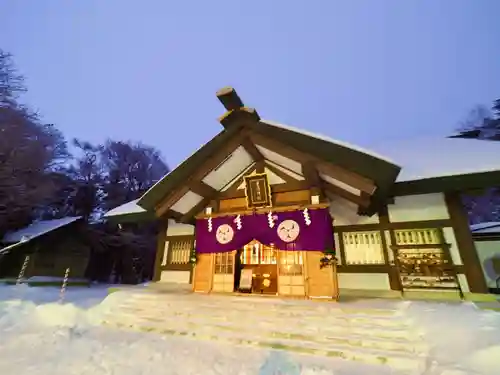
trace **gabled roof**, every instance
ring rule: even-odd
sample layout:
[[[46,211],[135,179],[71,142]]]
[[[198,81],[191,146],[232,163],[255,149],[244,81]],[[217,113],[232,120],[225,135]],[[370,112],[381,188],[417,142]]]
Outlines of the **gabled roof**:
[[[160,202],[166,210],[170,209],[172,215],[181,214],[184,219],[196,209],[202,209],[207,206],[208,197],[213,196],[213,192],[223,192],[230,182],[240,179],[242,174],[263,158],[265,162],[305,177],[305,158],[300,155],[308,155],[314,158],[316,171],[323,182],[330,186],[334,184],[338,194],[349,192],[343,196],[362,205],[367,195],[371,197],[371,203],[382,202],[391,195],[419,194],[451,190],[480,188],[500,184],[500,142],[492,142],[455,138],[429,139],[413,139],[408,141],[386,142],[374,148],[379,154],[331,138],[267,120],[261,120],[255,110],[244,107],[242,102],[232,88],[224,88],[218,96],[228,112],[220,119],[224,129],[153,186],[138,200],[106,213],[107,218],[122,217],[126,210],[128,215],[141,215],[145,212],[151,213]],[[212,176],[198,177],[197,186],[190,185],[190,181],[210,159],[215,162],[210,168]],[[321,173],[321,166],[326,164],[331,167],[329,173]],[[221,159],[222,150],[230,149],[225,160]],[[247,142],[234,145],[239,136]],[[344,175],[344,179],[333,177],[337,172]],[[350,172],[352,183],[346,183]],[[295,160],[290,154],[299,155]],[[168,203],[163,202],[168,195]],[[242,130],[247,131],[243,138]]]
[[[43,235],[62,227],[70,224],[82,218],[81,215],[77,217],[67,217],[60,219],[40,221],[34,223],[20,230],[8,233],[4,236],[1,242],[6,243],[10,243],[25,242]]]
[[[306,133],[287,126],[264,120],[261,120],[254,124],[252,129],[260,135],[279,141],[300,151],[314,156],[326,162],[334,164],[374,181],[378,187],[385,187],[392,184],[400,170],[399,166],[383,157],[351,146],[345,143]],[[137,204],[147,210],[151,209],[170,191],[186,181],[191,174],[195,172],[201,163],[217,151],[223,144],[236,135],[239,129],[230,127],[223,130],[211,140],[163,178],[145,193],[139,200]]]

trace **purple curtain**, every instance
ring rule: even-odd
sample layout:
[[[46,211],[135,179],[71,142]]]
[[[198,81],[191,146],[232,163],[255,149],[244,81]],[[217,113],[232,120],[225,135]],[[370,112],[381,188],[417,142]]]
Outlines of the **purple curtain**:
[[[333,230],[332,221],[328,209],[308,209],[307,211],[301,210],[263,214],[257,214],[221,217],[209,219],[198,219],[196,225],[196,248],[199,253],[225,252],[234,250],[242,247],[254,239],[266,245],[273,245],[280,250],[315,251],[322,251],[333,248]]]

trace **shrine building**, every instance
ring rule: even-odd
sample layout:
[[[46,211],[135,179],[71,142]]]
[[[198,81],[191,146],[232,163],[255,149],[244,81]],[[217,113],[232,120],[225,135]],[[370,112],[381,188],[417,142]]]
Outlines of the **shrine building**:
[[[417,140],[398,147],[388,144],[380,153],[397,156],[389,158],[331,139],[260,118],[256,110],[245,106],[233,88],[225,88],[216,93],[226,112],[219,120],[223,130],[153,186],[139,199],[108,212],[105,217],[115,221],[151,219],[161,222],[154,282],[190,284],[194,293],[212,293],[265,294],[291,297],[336,299],[339,295],[390,297],[411,296],[461,298],[487,294],[488,290],[460,196],[464,192],[500,185],[500,164],[497,157],[484,158],[485,154],[499,155],[500,143],[467,139],[445,138],[434,144],[421,144]],[[466,153],[458,160],[447,151]]]

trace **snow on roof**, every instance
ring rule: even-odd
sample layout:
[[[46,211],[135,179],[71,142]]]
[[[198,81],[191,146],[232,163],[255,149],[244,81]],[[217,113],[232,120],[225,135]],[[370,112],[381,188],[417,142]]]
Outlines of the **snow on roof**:
[[[492,233],[496,233],[500,232],[500,222],[484,222],[486,223],[474,224],[470,226],[472,234]]]
[[[398,177],[397,182],[409,181],[422,179],[496,171],[500,171],[500,142],[472,139],[450,138],[416,138],[403,141],[390,141],[379,144],[373,147],[374,150],[381,150],[403,167]]]
[[[360,147],[349,144],[349,143],[333,139],[323,135],[310,132],[304,130],[269,120],[261,120],[261,122],[271,126],[291,131],[307,136],[328,142],[337,145],[354,150],[355,151],[366,154],[373,157],[386,161],[392,164],[399,165],[398,163],[382,155],[369,150],[364,149]]]
[[[323,135],[317,134],[268,120],[260,120],[268,125],[288,130],[355,150],[402,167],[396,182],[417,180],[429,178],[495,171],[500,171],[500,142],[473,139],[451,138],[444,137],[440,138],[418,138],[385,142],[370,148],[371,151],[336,140]]]
[[[40,221],[34,223],[24,228],[17,231],[11,232],[6,234],[2,240],[3,243],[14,243],[28,241],[35,238],[59,228],[67,225],[81,219],[81,215],[77,217],[67,217],[60,219]]]
[[[131,201],[117,207],[111,210],[104,214],[104,217],[110,217],[124,215],[126,214],[143,213],[147,211],[136,203],[140,200],[138,199]]]

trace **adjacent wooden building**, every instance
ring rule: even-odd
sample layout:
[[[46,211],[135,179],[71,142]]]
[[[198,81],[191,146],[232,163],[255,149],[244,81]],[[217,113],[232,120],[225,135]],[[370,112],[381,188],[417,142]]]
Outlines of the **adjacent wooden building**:
[[[155,282],[191,283],[194,292],[253,293],[315,298],[337,298],[338,292],[353,295],[395,296],[427,293],[429,297],[445,294],[459,298],[467,294],[488,292],[460,196],[462,191],[500,185],[500,167],[474,165],[468,169],[443,171],[435,167],[444,160],[430,160],[430,170],[406,169],[404,164],[337,141],[262,119],[254,109],[245,107],[233,88],[225,88],[217,94],[227,112],[219,119],[223,130],[149,190],[134,204],[137,209],[125,213],[115,209],[114,216],[126,215],[128,221],[135,214],[151,213],[164,224],[158,238]],[[445,139],[458,147],[483,142],[479,149],[500,151],[500,145],[475,140]],[[338,265],[321,267],[322,259],[334,248]],[[419,162],[408,150],[409,163]],[[196,249],[196,266],[192,265],[193,249]],[[420,145],[425,160],[425,145]]]
[[[0,240],[0,279],[17,278],[24,266],[23,275],[26,279],[37,276],[63,278],[67,268],[71,268],[71,279],[84,279],[90,256],[90,248],[84,244],[86,233],[84,224],[81,217],[67,217],[59,219],[38,221],[22,229],[8,233]]]

